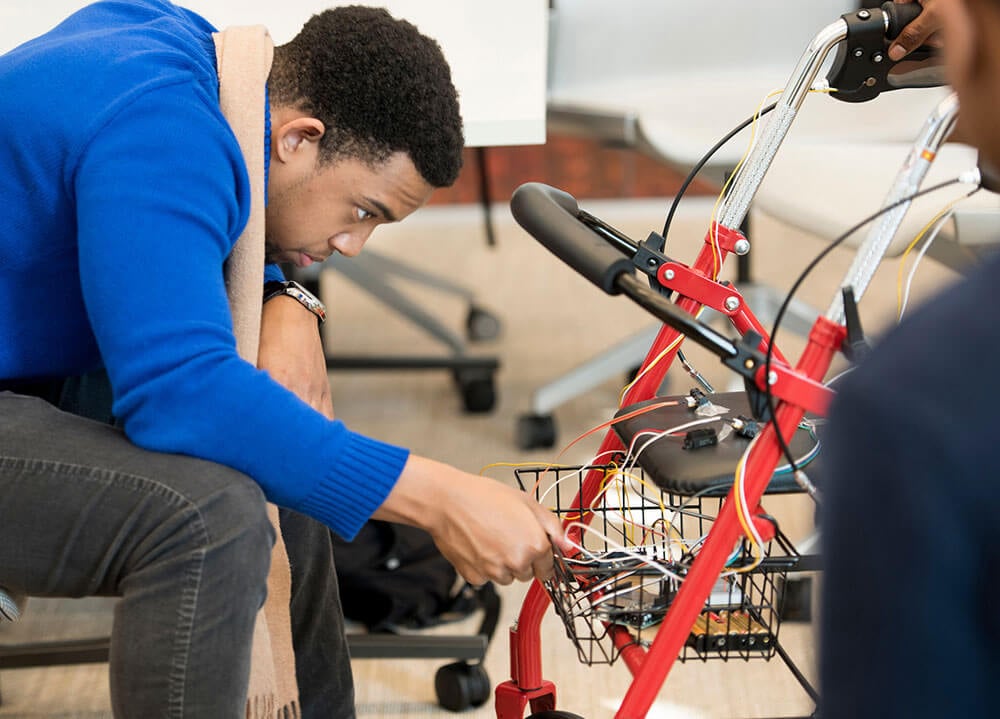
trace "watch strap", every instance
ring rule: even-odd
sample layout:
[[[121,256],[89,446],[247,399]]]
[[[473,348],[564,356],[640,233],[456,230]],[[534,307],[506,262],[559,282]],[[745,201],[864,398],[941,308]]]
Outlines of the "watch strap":
[[[265,303],[277,296],[288,296],[296,300],[316,316],[321,325],[326,319],[326,308],[323,302],[299,283],[291,280],[286,281],[269,281],[264,284],[263,301]]]

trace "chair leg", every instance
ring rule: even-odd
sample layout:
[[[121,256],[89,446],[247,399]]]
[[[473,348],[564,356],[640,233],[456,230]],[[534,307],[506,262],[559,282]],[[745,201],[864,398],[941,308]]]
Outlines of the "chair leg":
[[[484,212],[484,225],[488,246],[492,247],[496,245],[495,233],[492,220],[491,211],[491,189],[487,157],[487,151],[485,147],[480,146],[476,150],[478,169],[480,197],[480,202]]]

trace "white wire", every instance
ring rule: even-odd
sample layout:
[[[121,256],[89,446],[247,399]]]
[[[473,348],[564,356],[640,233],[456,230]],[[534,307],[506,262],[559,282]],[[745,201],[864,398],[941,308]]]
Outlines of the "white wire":
[[[747,527],[752,535],[751,539],[758,547],[760,551],[764,552],[764,543],[758,532],[746,497],[745,480],[746,465],[751,452],[762,434],[757,434],[750,442],[747,447],[741,460],[737,466],[735,479],[737,489],[740,495],[740,505]]]
[[[652,432],[647,431],[637,433],[632,442],[628,452],[623,462],[623,467],[635,467],[639,457],[645,449],[655,442],[663,437],[672,435],[692,427],[717,421],[721,421],[720,416],[716,416],[691,421],[665,430]],[[637,450],[633,457],[632,452],[639,437],[645,434],[651,434],[655,434],[649,439]]]
[[[600,459],[606,455],[614,455],[619,450],[609,450],[593,456],[578,469],[572,472],[566,473],[554,481],[537,499],[540,504],[547,496],[551,492],[555,489],[557,485],[566,480],[580,475],[584,472],[592,469],[594,465],[598,465]]]
[[[623,470],[619,469],[612,474],[611,478],[586,507],[575,509],[581,514],[603,512],[606,522],[608,518],[620,520],[622,526],[621,532],[625,534],[625,525],[635,526],[648,531],[656,531],[652,527],[631,519],[616,508],[607,506],[607,497],[613,490],[617,491],[618,481],[623,489],[638,494],[635,489],[629,486],[628,482],[630,478]],[[556,486],[567,479],[578,477],[584,472],[591,470],[601,457],[605,455],[613,454],[618,450],[610,450],[594,456],[591,461],[576,470],[565,474],[555,480],[539,497],[540,504]],[[656,507],[651,506],[648,510],[642,507],[640,511],[644,512],[658,509],[662,515],[664,510],[662,506]],[[566,526],[572,526],[573,522],[569,522]],[[598,506],[603,502],[604,506]]]
[[[608,546],[615,551],[630,557],[662,574],[666,578],[680,583],[684,581],[685,577],[676,573],[657,563],[654,557],[633,551],[629,548],[614,541],[590,525],[579,522],[569,522],[565,528],[564,533],[564,538],[567,543],[585,555],[593,562],[601,562],[602,558],[585,547],[569,538],[569,530],[575,527],[595,535]],[[739,569],[720,572],[719,577],[722,578],[737,575],[741,573]],[[742,552],[738,542],[733,553],[738,553]],[[702,537],[692,546],[696,546],[706,538]],[[759,546],[763,552],[762,542]],[[727,562],[733,560],[731,555]]]
[[[854,370],[855,368],[853,365],[843,370],[833,377],[823,383],[827,387],[831,385]]]
[[[679,575],[654,561],[654,557],[633,550],[612,540],[590,525],[579,522],[569,522],[564,531],[564,539],[570,545],[595,561],[601,561],[599,557],[583,546],[569,538],[569,529],[577,528],[595,535],[615,551],[618,551],[656,570],[668,578],[679,582],[683,581],[683,576]]]
[[[910,293],[911,285],[917,269],[920,262],[944,225],[945,221],[951,217],[954,211],[951,210],[940,217],[935,224],[914,260],[906,280],[903,297],[898,317],[898,320],[901,320],[906,310]]]

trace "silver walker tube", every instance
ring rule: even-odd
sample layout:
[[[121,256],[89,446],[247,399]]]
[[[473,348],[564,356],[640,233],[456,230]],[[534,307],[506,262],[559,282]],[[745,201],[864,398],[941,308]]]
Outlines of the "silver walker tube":
[[[847,37],[847,23],[841,18],[820,31],[811,42],[799,61],[768,119],[761,129],[759,138],[738,171],[718,213],[718,222],[728,228],[736,228],[740,226],[759,187],[790,127],[794,118],[808,93],[822,64],[830,50]]]
[[[899,202],[896,206],[882,214],[874,223],[865,239],[859,247],[840,287],[852,287],[856,301],[860,300],[876,271],[912,202],[911,200],[900,201],[911,196],[918,191],[938,151],[952,130],[958,111],[958,97],[953,93],[940,101],[924,123],[882,205],[883,209]],[[843,296],[838,292],[826,314],[827,319],[839,324],[844,322]]]

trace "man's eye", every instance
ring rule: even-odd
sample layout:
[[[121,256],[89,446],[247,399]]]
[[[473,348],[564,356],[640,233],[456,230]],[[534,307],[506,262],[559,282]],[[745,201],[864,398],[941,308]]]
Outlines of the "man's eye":
[[[359,207],[357,209],[357,213],[359,221],[363,221],[373,216],[374,214],[364,209]]]

